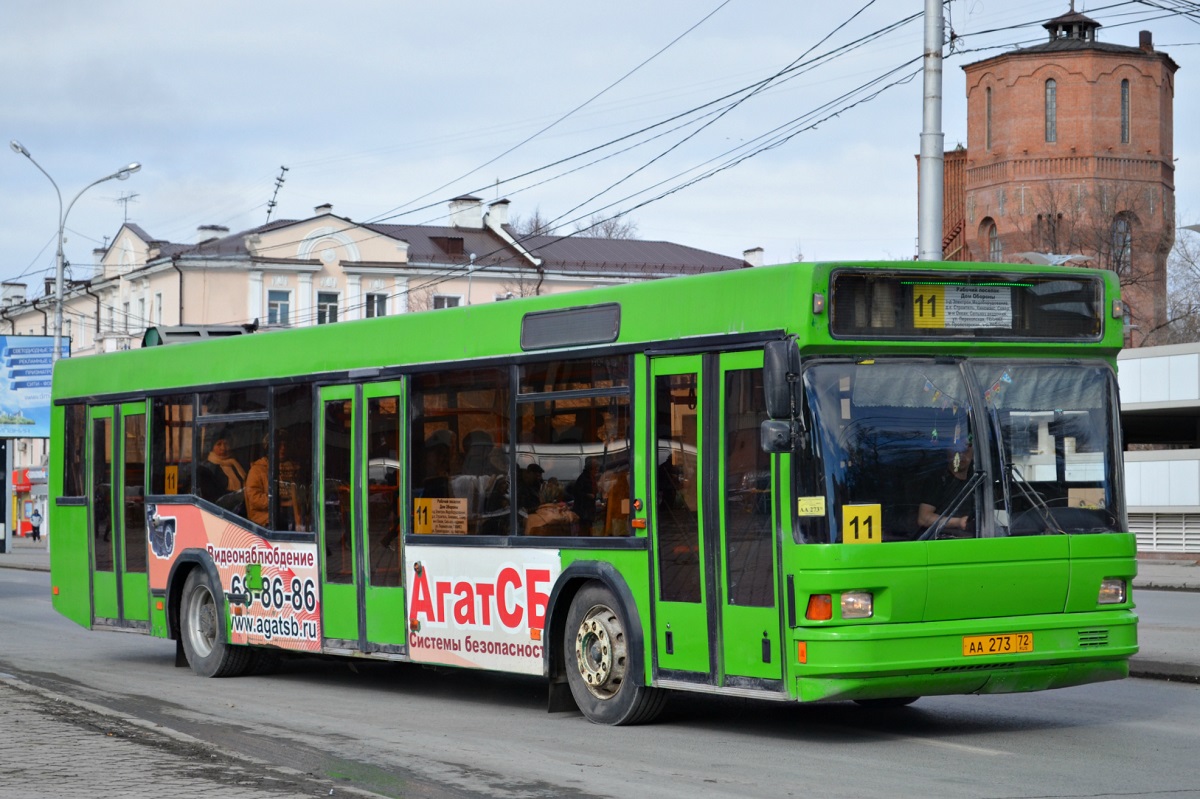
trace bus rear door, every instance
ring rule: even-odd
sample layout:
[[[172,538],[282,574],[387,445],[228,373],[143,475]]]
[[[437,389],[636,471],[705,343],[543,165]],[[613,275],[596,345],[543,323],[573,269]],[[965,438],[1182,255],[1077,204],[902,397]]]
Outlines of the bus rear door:
[[[149,618],[148,561],[145,507],[146,419],[144,403],[129,403],[121,405],[97,406],[89,409],[90,433],[89,439],[91,475],[88,490],[91,536],[93,623],[106,626],[148,628]]]
[[[321,423],[318,446],[320,471],[318,530],[322,556],[322,605],[324,646],[328,649],[367,652],[404,652],[406,633],[402,576],[401,493],[403,482],[398,475],[402,428],[403,386],[397,382],[372,384],[331,386],[320,389]]]
[[[758,427],[765,414],[762,387],[762,352],[656,357],[651,362],[649,441],[653,461],[647,464],[655,570],[654,618],[656,671],[660,684],[689,683],[758,691],[782,692],[781,625],[777,571],[778,548],[773,534],[772,461],[758,446]]]

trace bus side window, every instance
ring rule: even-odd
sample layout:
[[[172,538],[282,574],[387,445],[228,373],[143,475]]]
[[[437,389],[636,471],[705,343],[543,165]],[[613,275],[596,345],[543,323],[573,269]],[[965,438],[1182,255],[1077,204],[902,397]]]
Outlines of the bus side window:
[[[152,449],[150,457],[151,483],[151,494],[168,495],[188,494],[192,492],[192,470],[194,459],[192,450],[194,401],[191,394],[153,398],[151,415],[151,443]]]

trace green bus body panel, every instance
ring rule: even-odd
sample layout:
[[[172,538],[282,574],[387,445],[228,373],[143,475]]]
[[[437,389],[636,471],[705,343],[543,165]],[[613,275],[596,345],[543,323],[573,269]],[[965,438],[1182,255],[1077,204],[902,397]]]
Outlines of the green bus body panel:
[[[53,606],[58,613],[84,627],[91,628],[92,612],[90,589],[90,558],[88,545],[87,508],[83,506],[66,506],[56,507],[52,505],[54,540],[51,550],[51,564],[50,573]],[[61,484],[61,473],[57,478]],[[51,469],[52,480],[55,472]]]
[[[123,619],[127,621],[150,621],[149,586],[148,573],[122,573],[122,601]]]
[[[379,587],[368,585],[366,589],[366,623],[367,641],[374,643],[400,645],[405,642],[408,628],[405,610],[403,588]]]
[[[100,571],[95,571],[92,577],[93,583],[94,617],[98,619],[118,619],[119,613],[117,595],[117,580],[114,572]]]
[[[653,639],[652,616],[650,609],[649,578],[649,549],[625,550],[564,549],[559,551],[562,570],[566,572],[573,564],[603,562],[612,565],[621,576],[633,598],[640,621],[640,628],[645,652],[643,677],[647,685],[652,683],[653,661],[650,655]],[[561,645],[550,641],[550,645]],[[565,606],[559,609],[565,612]]]
[[[1102,579],[1111,578],[1124,578],[1129,592],[1137,570],[1136,554],[1137,548],[1135,534],[1118,534],[1078,535],[1070,537],[1072,577],[1065,610],[1070,613],[1086,611],[1094,607]]]
[[[1003,693],[1063,687],[1128,676],[1128,658],[1137,651],[1136,617],[1128,607],[1087,613],[1028,616],[998,620],[993,625],[978,621],[936,622],[879,626],[845,626],[797,631],[798,639],[806,641],[807,663],[799,667],[794,694],[803,701],[861,699],[905,695],[921,696],[954,693]],[[1034,652],[970,657],[962,655],[962,636],[1008,632],[1032,633]]]
[[[333,584],[322,582],[322,637],[349,640],[359,640],[359,623],[357,589],[354,584]]]

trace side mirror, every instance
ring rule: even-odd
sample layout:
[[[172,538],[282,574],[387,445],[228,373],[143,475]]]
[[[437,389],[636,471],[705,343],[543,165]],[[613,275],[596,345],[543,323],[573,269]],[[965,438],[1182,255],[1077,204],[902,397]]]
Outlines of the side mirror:
[[[760,446],[763,451],[769,453],[785,453],[792,451],[793,439],[792,422],[783,420],[768,420],[762,422],[760,428]]]
[[[797,395],[800,364],[799,352],[793,339],[766,342],[764,349],[764,389],[766,409],[769,418],[775,420],[783,419],[790,420],[799,417],[799,406],[797,401]]]

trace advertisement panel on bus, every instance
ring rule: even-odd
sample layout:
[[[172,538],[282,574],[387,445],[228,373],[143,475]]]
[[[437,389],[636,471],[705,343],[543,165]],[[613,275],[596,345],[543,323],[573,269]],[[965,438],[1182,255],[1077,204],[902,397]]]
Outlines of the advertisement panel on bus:
[[[541,674],[546,612],[551,590],[562,569],[558,550],[521,550],[419,546],[406,547],[405,567],[408,580],[409,644],[412,661],[533,674]]]
[[[150,562],[150,585],[152,590],[165,592],[172,567],[180,554],[188,550],[204,550],[219,572],[221,590],[238,601],[231,601],[230,644],[262,644],[300,651],[319,651],[321,647],[320,601],[316,544],[273,542],[255,535],[236,525],[189,505],[150,505],[147,509],[149,535],[152,555]]]

